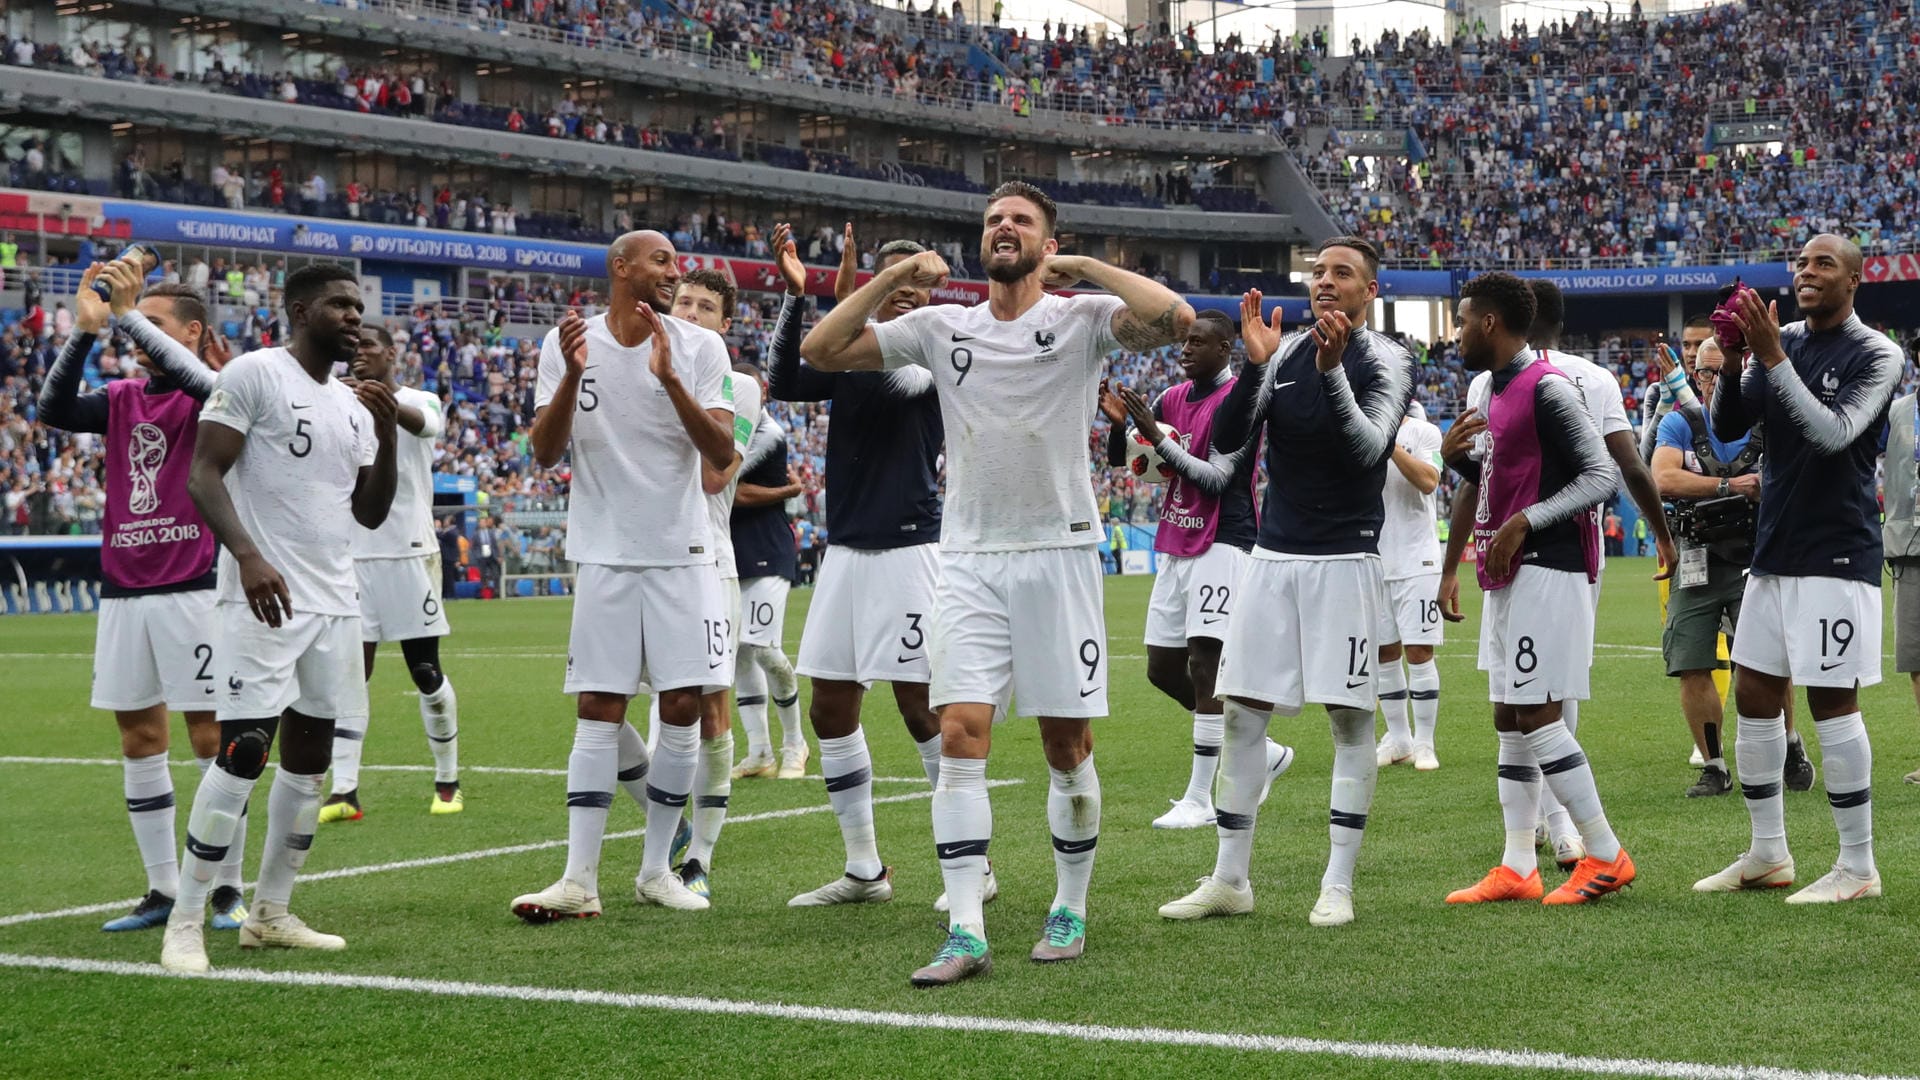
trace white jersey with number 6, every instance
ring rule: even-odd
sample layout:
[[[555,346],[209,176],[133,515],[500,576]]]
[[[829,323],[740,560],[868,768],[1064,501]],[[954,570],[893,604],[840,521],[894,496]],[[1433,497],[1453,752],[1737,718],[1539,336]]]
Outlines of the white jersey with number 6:
[[[396,425],[396,448],[397,484],[388,517],[377,530],[355,529],[352,554],[355,559],[392,559],[420,557],[438,552],[432,521],[433,445],[443,429],[440,400],[433,394],[416,388],[400,387],[393,391],[397,404],[418,409],[426,421],[418,434]]]

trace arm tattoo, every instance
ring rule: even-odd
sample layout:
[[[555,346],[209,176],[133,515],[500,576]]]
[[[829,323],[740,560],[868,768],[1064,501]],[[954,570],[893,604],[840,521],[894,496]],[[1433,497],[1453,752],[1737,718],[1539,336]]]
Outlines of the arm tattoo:
[[[1124,347],[1133,351],[1144,351],[1172,343],[1175,335],[1176,315],[1180,302],[1176,301],[1151,321],[1142,320],[1129,309],[1122,309],[1113,327],[1114,338]]]

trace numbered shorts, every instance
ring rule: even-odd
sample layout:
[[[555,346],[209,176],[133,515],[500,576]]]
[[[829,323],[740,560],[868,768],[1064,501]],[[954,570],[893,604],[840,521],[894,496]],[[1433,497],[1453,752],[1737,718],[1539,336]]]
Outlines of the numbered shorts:
[[[1229,544],[1217,543],[1196,557],[1161,555],[1146,620],[1145,644],[1156,647],[1185,648],[1190,638],[1225,639],[1235,588],[1247,555]]]
[[[100,710],[133,711],[164,703],[171,712],[211,711],[217,707],[214,642],[216,638],[215,589],[197,590],[101,599],[97,621],[91,705]]]
[[[776,575],[746,579],[740,586],[740,609],[743,626],[739,644],[771,647],[779,650],[783,645],[786,607],[791,585],[787,579]]]
[[[1523,565],[1510,585],[1484,594],[1478,668],[1488,673],[1490,701],[1501,704],[1522,705],[1589,698],[1589,675],[1593,654],[1594,592],[1584,573]]]
[[[693,566],[639,567],[579,564],[569,643],[564,693],[596,692],[633,697],[647,687],[659,692],[689,688],[712,692],[732,686],[734,676],[733,629],[738,620],[729,616],[725,589],[715,567],[711,563]]]
[[[824,552],[801,640],[795,671],[811,678],[862,683],[866,687],[877,681],[930,683],[929,638],[941,572],[937,545],[928,543],[892,549],[870,550],[831,546]]]
[[[1257,547],[1246,563],[1233,599],[1242,616],[1232,622],[1223,649],[1215,696],[1271,702],[1278,713],[1297,716],[1306,703],[1372,709],[1376,702],[1374,682],[1380,627],[1392,619],[1382,608],[1385,591],[1380,560],[1372,555],[1317,558],[1281,555]]]
[[[215,643],[217,716],[220,721],[277,717],[288,708],[311,717],[328,719],[369,714],[359,615],[321,615],[297,612],[275,629],[259,621],[245,603],[217,603],[217,638]]]
[[[412,558],[354,560],[364,642],[391,642],[443,636],[451,633],[442,602],[440,554],[436,553]]]
[[[1437,647],[1444,644],[1444,624],[1437,599],[1441,574],[1436,573],[1386,582],[1393,621],[1401,644]]]
[[[1000,705],[1011,691],[1020,715],[1032,717],[1087,718],[1106,716],[1108,668],[1101,559],[1094,548],[1059,548],[1017,552],[943,553],[939,593],[933,617],[930,703],[934,708],[958,702]]]
[[[1742,599],[1740,622],[1732,653],[1733,664],[1778,677],[1789,677],[1799,686],[1846,688],[1874,685],[1881,681],[1882,599],[1880,587],[1849,579],[1749,574]]]

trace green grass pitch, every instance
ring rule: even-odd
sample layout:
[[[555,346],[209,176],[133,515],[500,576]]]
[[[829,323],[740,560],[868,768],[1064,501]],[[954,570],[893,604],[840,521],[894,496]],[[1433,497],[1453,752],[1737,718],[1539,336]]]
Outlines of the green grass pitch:
[[[1148,824],[1185,785],[1191,720],[1146,684],[1141,633],[1150,579],[1108,578],[1112,718],[1095,726],[1105,810],[1084,960],[1048,968],[1025,961],[1054,889],[1044,808],[1046,772],[1031,722],[998,727],[989,778],[1022,782],[995,789],[993,857],[1004,891],[986,911],[998,966],[988,979],[938,991],[912,991],[905,977],[940,945],[939,880],[918,760],[884,690],[869,697],[865,722],[879,777],[877,829],[898,890],[891,905],[790,911],[785,900],[840,873],[841,845],[819,781],[739,781],[713,873],[714,910],[696,915],[636,907],[628,883],[641,851],[637,837],[608,841],[603,860],[603,919],[532,929],[509,916],[508,899],[559,877],[562,846],[311,881],[295,891],[294,910],[350,942],[344,954],[241,954],[230,934],[208,934],[215,971],[265,972],[271,983],[166,980],[127,973],[0,968],[0,1076],[945,1076],[1221,1075],[1451,1078],[1581,1074],[1600,1067],[1488,1051],[1650,1061],[1637,1075],[1732,1076],[1729,1065],[1886,1074],[1920,1072],[1920,1035],[1912,1005],[1920,953],[1920,791],[1899,782],[1920,760],[1920,726],[1904,676],[1863,693],[1876,756],[1876,837],[1887,897],[1828,909],[1787,908],[1780,893],[1698,897],[1689,886],[1742,851],[1748,826],[1739,797],[1686,801],[1688,736],[1658,658],[1658,607],[1647,560],[1614,561],[1599,618],[1593,688],[1580,731],[1610,816],[1641,871],[1636,888],[1592,907],[1449,909],[1443,894],[1478,878],[1500,855],[1487,684],[1473,666],[1475,621],[1454,628],[1442,653],[1441,771],[1384,770],[1358,870],[1355,924],[1325,931],[1306,924],[1325,859],[1330,740],[1321,710],[1273,726],[1300,754],[1261,815],[1253,868],[1259,908],[1250,918],[1171,925],[1154,912],[1212,867],[1214,831],[1156,832]],[[106,913],[10,921],[8,917],[127,899],[144,890],[115,766],[20,759],[118,759],[111,719],[86,707],[94,620],[80,614],[0,620],[0,954],[153,965],[161,934],[102,934]],[[560,687],[569,619],[565,600],[454,604],[444,663],[460,694],[464,765],[564,769],[574,720]],[[320,828],[307,874],[565,840],[561,777],[469,771],[464,815],[429,818],[430,773],[374,770],[363,775],[364,821]],[[397,648],[388,647],[373,685],[369,766],[430,763]],[[594,1001],[455,996],[410,989],[295,984],[287,973],[359,975],[659,997]],[[1788,798],[1788,826],[1803,882],[1826,871],[1837,843],[1819,786]],[[1353,1046],[1139,1036],[1099,1042],[1045,1027],[996,1030],[987,1019],[1327,1040]],[[941,1029],[851,1014],[717,1011],[690,999],[947,1017]],[[1383,1061],[1361,1044],[1412,1044],[1480,1053]],[[637,830],[639,810],[619,795],[609,831]],[[808,594],[794,592],[786,643],[795,651]],[[249,878],[264,830],[264,792],[254,802]],[[176,769],[183,831],[195,773]],[[176,721],[173,757],[190,757]]]

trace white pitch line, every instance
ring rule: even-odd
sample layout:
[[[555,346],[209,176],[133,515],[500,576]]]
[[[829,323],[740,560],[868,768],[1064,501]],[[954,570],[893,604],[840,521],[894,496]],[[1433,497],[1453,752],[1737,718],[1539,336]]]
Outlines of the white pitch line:
[[[0,765],[35,765],[120,766],[124,763],[118,759],[63,757],[0,756]],[[567,776],[566,769],[461,765],[461,771],[479,774],[524,775],[551,777]],[[361,765],[362,771],[408,772],[418,773],[434,772],[434,767],[416,764]],[[879,776],[870,778],[872,783],[909,784],[927,784],[924,776]],[[176,769],[199,768],[192,760],[171,760],[169,766]],[[824,779],[820,774],[809,774],[800,779],[819,781]],[[278,767],[270,762],[268,768]]]
[[[1912,1077],[1878,1077],[1757,1065],[1722,1065],[1651,1059],[1591,1057],[1544,1051],[1441,1047],[1409,1043],[1380,1043],[1139,1026],[1127,1027],[957,1014],[900,1012],[714,998],[318,972],[225,968],[198,975],[173,974],[154,964],[0,953],[0,967],[56,972],[224,982],[267,986],[347,988],[447,997],[594,1006],[691,1014],[753,1017],[779,1020],[916,1031],[947,1031],[1152,1046],[1172,1046],[1289,1056],[1309,1055],[1418,1064],[1539,1070],[1589,1075],[1666,1078],[1673,1080],[1916,1080]]]
[[[376,864],[345,867],[296,877],[296,882],[326,881],[394,871],[439,866],[565,847],[567,839],[543,841]],[[140,901],[140,896],[121,900],[39,912],[29,912],[0,917],[0,927],[121,910]],[[798,807],[733,816],[726,821],[729,826],[833,812],[830,804]],[[876,798],[873,805],[897,803],[931,798],[932,792],[928,790]],[[606,842],[645,836],[643,828],[606,834]],[[988,788],[1023,784],[1019,779],[987,780]],[[243,887],[251,888],[254,883],[246,882]]]

